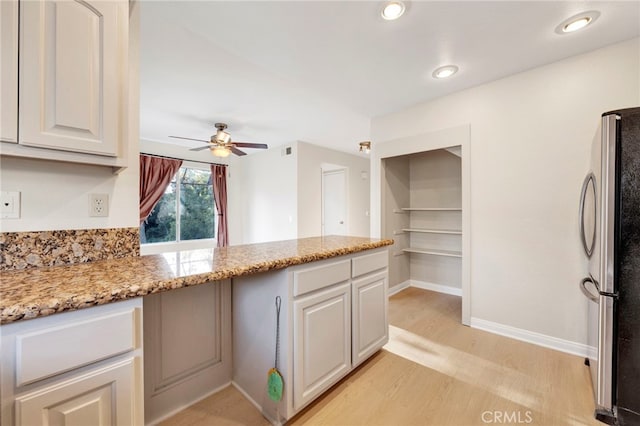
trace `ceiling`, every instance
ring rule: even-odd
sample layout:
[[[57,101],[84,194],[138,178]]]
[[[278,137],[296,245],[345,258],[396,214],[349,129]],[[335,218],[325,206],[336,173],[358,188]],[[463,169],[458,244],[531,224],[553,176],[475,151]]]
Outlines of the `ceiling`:
[[[356,154],[358,141],[369,139],[370,122],[373,117],[397,111],[412,105],[640,35],[640,2],[529,1],[470,1],[409,1],[404,15],[396,21],[384,21],[380,15],[383,1],[239,1],[141,1],[140,81],[141,135],[142,140],[194,147],[199,143],[169,139],[169,134],[207,140],[215,131],[214,122],[227,122],[234,141],[267,143],[272,146],[304,141]],[[602,14],[586,30],[560,35],[553,30],[571,15],[595,9]],[[436,67],[452,63],[458,65],[461,71],[446,81],[430,77]]]

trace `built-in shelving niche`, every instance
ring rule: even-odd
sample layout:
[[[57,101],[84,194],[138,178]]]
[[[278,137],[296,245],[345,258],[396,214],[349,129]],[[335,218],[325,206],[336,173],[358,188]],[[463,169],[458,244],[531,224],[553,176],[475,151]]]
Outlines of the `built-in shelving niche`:
[[[391,286],[409,283],[419,286],[443,289],[453,294],[461,294],[462,276],[462,210],[461,205],[462,187],[460,150],[439,149],[424,152],[383,159],[383,192],[382,196],[383,220],[383,236],[395,239],[389,269]]]

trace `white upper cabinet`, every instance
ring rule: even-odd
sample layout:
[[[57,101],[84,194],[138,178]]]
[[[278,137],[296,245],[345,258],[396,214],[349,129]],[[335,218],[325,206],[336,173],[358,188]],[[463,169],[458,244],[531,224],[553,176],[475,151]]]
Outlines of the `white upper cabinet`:
[[[44,1],[22,1],[20,17],[19,116],[19,143],[24,145],[108,156],[118,156],[121,140],[126,133],[123,128],[123,112],[126,106],[128,6],[127,1],[85,1],[48,0]]]
[[[6,142],[11,142],[16,143],[18,140],[17,130],[18,120],[17,112],[18,114],[18,0],[4,0],[0,2],[0,39],[1,43],[0,50],[0,73],[1,77],[0,86],[0,98],[2,101],[0,108],[0,140]]]

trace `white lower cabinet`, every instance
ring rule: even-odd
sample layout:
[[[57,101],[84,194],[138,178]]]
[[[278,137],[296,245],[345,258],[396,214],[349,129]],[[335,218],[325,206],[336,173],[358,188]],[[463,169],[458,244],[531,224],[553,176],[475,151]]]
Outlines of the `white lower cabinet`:
[[[136,385],[133,381],[135,377],[136,362],[134,358],[128,358],[118,363],[110,364],[98,369],[62,382],[16,398],[16,424],[21,425],[75,426],[90,425],[99,426],[122,425],[131,425],[135,424],[136,417],[133,409],[134,405],[132,396]]]
[[[327,290],[297,299],[293,302],[294,354],[294,409],[298,409],[312,400],[351,370],[351,284],[347,282],[341,285],[333,286]]]
[[[142,341],[142,298],[125,301],[3,325],[0,330],[2,346],[0,362],[2,374],[0,384],[2,410],[0,424],[7,426],[65,425],[70,426],[99,425],[124,426],[144,424],[143,400]]]
[[[380,349],[388,340],[387,303],[387,248],[379,248],[361,253],[342,256],[291,267],[287,269],[233,279],[233,384],[274,423],[284,423]],[[282,401],[272,401],[266,393],[266,373],[274,364],[276,348],[276,310],[274,301],[278,295],[281,299],[278,368],[285,382]]]
[[[388,341],[388,321],[387,272],[383,271],[361,278],[352,281],[352,325],[353,335],[352,362],[354,367],[361,363],[374,353]]]

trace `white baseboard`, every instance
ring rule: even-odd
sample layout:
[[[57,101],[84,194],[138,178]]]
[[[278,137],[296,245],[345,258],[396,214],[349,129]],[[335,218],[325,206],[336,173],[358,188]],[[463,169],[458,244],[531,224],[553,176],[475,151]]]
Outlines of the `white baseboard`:
[[[411,283],[409,279],[388,289],[388,297],[390,297],[405,289],[409,287]]]
[[[438,284],[421,281],[413,280],[407,280],[403,282],[392,287],[388,289],[388,297],[390,297],[409,287],[413,287],[437,292],[447,294],[458,296],[462,297],[462,289]]]
[[[587,345],[551,336],[489,321],[472,317],[470,324],[471,327],[518,340],[534,344],[540,346],[583,357],[587,357],[592,349]]]
[[[156,425],[180,412],[193,405],[201,401],[233,384],[233,382],[228,382],[216,388],[181,406],[167,413],[147,424],[147,426],[152,425]]]
[[[462,289],[454,287],[438,284],[427,282],[414,280],[410,280],[410,286],[422,289],[458,296],[462,297]]]

